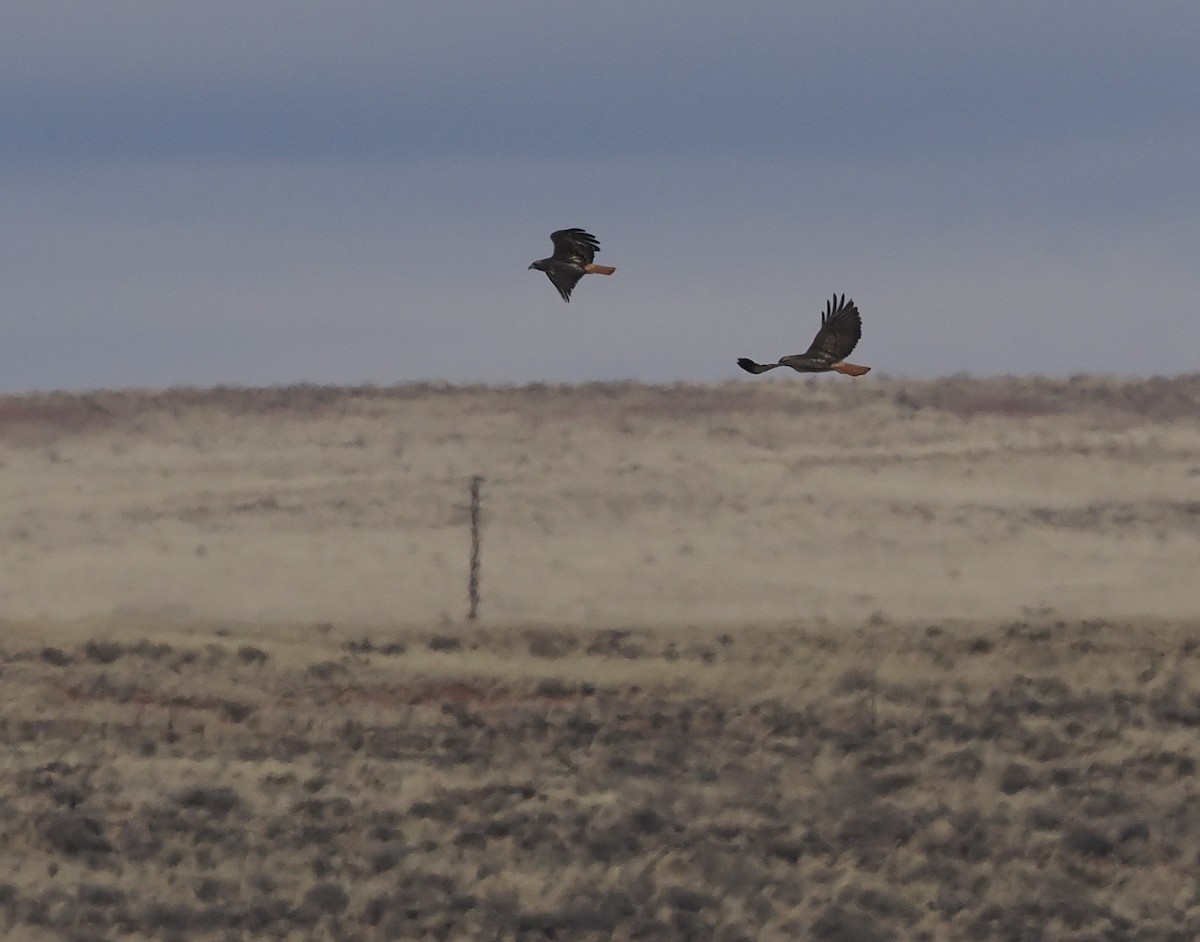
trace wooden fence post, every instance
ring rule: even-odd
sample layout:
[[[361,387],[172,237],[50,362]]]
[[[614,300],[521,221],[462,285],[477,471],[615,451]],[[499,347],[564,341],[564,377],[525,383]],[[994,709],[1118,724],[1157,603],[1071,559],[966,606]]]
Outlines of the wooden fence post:
[[[469,602],[468,621],[474,621],[478,618],[480,558],[480,490],[484,477],[476,475],[471,478],[470,489],[471,500],[470,507],[471,548],[468,584]]]

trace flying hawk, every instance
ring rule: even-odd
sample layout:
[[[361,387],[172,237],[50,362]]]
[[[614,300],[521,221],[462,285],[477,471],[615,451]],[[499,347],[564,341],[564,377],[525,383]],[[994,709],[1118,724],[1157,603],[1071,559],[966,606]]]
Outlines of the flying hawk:
[[[582,276],[587,273],[611,275],[616,271],[615,267],[594,264],[593,260],[599,249],[599,243],[595,236],[578,227],[554,231],[550,236],[555,249],[552,256],[532,262],[528,268],[545,272],[564,300],[569,303],[571,292]]]
[[[852,352],[861,336],[861,321],[859,312],[853,301],[835,295],[822,314],[822,325],[806,353],[784,356],[774,363],[761,364],[744,357],[737,360],[739,366],[750,373],[759,374],[783,365],[800,372],[819,372],[834,371],[852,376],[860,376],[868,372],[871,368],[845,362],[844,358]]]

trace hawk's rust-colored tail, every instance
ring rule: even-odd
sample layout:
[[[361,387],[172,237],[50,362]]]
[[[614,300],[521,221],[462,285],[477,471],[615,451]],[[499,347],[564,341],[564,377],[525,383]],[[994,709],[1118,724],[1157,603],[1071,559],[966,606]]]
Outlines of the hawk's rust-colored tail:
[[[584,272],[606,275],[611,275],[615,273],[616,269],[615,267],[589,263],[584,266]]]
[[[860,376],[869,372],[871,368],[845,362],[841,362],[832,365],[831,369],[838,372],[851,376]]]

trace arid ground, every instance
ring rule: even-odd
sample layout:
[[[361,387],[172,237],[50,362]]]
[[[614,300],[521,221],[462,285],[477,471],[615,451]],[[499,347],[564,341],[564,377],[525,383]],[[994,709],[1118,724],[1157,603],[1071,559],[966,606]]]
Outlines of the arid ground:
[[[904,381],[870,377],[857,382],[776,380],[701,386],[277,388],[0,397],[0,934],[6,939],[331,939],[1102,940],[1195,940],[1200,924],[1200,377],[1131,381],[1095,378]],[[481,619],[466,624],[468,480],[484,475]]]
[[[1199,376],[1178,380],[798,381],[788,378],[705,387],[613,385],[579,387],[194,390],[0,398],[0,604],[8,618],[63,620],[100,616],[393,624],[458,621],[466,612],[468,479],[484,475],[483,617],[494,624],[531,621],[594,625],[807,619],[1014,617],[1031,608],[1081,615],[1120,614],[1189,617],[1200,610],[1200,385]]]

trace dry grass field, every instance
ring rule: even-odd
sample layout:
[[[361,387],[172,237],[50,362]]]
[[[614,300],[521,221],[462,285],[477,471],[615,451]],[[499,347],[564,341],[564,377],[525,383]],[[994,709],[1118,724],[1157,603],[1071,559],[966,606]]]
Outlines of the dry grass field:
[[[7,940],[375,939],[1054,940],[1195,940],[1200,928],[1200,380],[891,380],[850,382],[767,381],[716,386],[190,390],[0,397],[0,935]],[[482,619],[466,626],[467,480],[485,475]]]
[[[198,390],[0,398],[0,604],[9,618],[64,620],[101,616],[390,624],[454,622],[465,614],[467,481],[484,474],[483,616],[497,624],[529,621],[597,625],[809,618],[829,620],[1018,617],[1024,610],[1187,617],[1200,609],[1200,380],[1199,376],[1178,380],[794,381],[741,382],[709,387],[613,385],[574,387]]]

